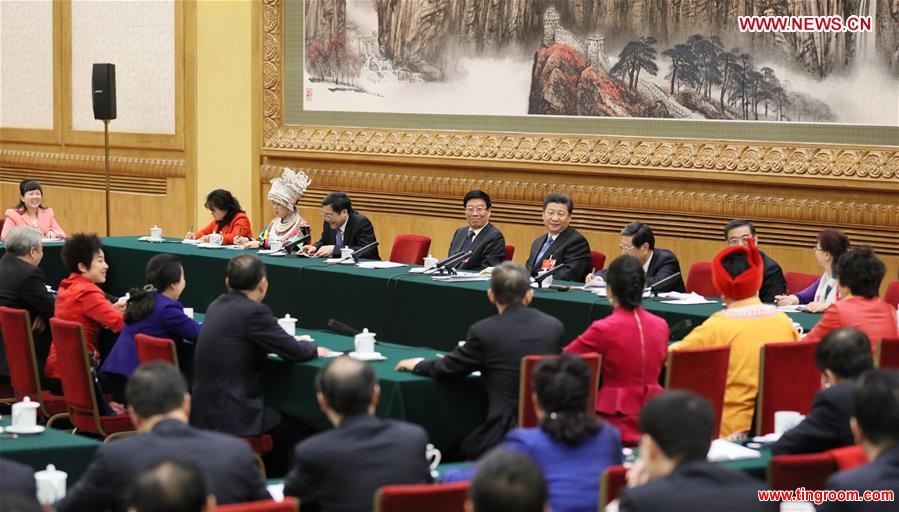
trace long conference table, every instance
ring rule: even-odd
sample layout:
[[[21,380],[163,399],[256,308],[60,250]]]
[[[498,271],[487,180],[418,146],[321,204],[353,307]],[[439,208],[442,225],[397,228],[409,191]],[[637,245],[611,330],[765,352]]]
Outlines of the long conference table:
[[[386,269],[364,269],[349,265],[329,265],[322,259],[261,255],[267,270],[269,289],[264,301],[278,317],[287,314],[299,319],[298,326],[308,329],[325,329],[329,319],[336,319],[358,329],[366,328],[378,334],[378,338],[405,345],[450,350],[464,338],[470,325],[497,312],[485,297],[489,282],[436,282],[430,276],[409,273],[411,266]],[[207,249],[180,243],[180,239],[168,239],[163,243],[143,242],[134,237],[111,237],[103,240],[107,262],[110,266],[105,287],[108,293],[122,295],[130,288],[144,285],[144,266],[152,256],[161,252],[178,255],[184,266],[187,286],[181,298],[183,305],[202,311],[225,290],[224,277],[228,260],[239,253],[250,252],[225,248]],[[566,327],[566,342],[572,340],[592,322],[611,314],[612,306],[605,298],[580,290],[564,292],[539,288],[531,306],[559,318]],[[647,299],[643,305],[649,311],[665,318],[671,326],[680,326],[687,319],[695,326],[723,307],[720,303],[693,305],[674,305]],[[59,243],[45,246],[45,257],[41,265],[54,288],[66,274],[59,261]],[[805,313],[789,313],[790,317],[808,331],[821,315]],[[671,333],[679,338],[688,332],[690,328]]]

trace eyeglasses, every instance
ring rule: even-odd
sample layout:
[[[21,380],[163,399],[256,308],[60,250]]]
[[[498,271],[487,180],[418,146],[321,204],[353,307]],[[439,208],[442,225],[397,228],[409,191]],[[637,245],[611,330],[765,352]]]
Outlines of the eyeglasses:
[[[814,252],[822,252],[823,250],[823,249],[817,246],[816,246],[813,248]]]
[[[489,209],[487,208],[482,206],[479,206],[475,207],[467,207],[465,208],[465,212],[469,214],[476,213],[483,213]]]
[[[326,219],[331,219],[337,216],[338,214],[334,212],[321,212],[322,216]]]
[[[741,237],[732,237],[727,239],[728,245],[733,246],[742,244],[743,242],[754,238],[752,235],[745,235]]]
[[[635,246],[631,245],[628,245],[619,243],[618,246],[621,251],[627,251],[633,249],[635,249]]]

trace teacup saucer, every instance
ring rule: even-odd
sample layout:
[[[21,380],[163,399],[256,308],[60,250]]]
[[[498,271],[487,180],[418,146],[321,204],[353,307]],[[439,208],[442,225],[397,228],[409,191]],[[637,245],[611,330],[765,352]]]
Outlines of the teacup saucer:
[[[43,432],[45,429],[45,427],[40,425],[36,425],[29,427],[17,427],[12,425],[4,428],[5,432],[17,434],[37,434]]]
[[[361,354],[354,351],[347,354],[352,358],[361,361],[382,361],[387,359],[385,356],[378,352],[373,352],[371,353]]]

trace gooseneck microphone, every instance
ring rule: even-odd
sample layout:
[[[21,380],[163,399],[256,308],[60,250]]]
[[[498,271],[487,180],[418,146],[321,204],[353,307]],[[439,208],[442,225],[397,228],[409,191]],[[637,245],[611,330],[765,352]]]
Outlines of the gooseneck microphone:
[[[466,250],[452,255],[440,261],[438,261],[434,267],[423,272],[423,274],[443,273],[455,274],[456,272],[455,265],[473,253],[471,250]]]

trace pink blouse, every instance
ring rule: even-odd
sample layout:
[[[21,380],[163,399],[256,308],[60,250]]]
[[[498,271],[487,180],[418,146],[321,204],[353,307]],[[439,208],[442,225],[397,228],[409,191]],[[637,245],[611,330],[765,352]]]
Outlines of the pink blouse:
[[[53,231],[57,238],[65,238],[65,233],[56,221],[53,209],[48,207],[46,208],[38,208],[37,213],[38,229],[40,230],[42,237],[46,238],[49,231]],[[27,211],[21,212],[15,209],[7,209],[5,212],[5,220],[2,231],[0,234],[0,241],[4,241],[12,228],[20,226],[34,227],[32,220],[28,215]]]

